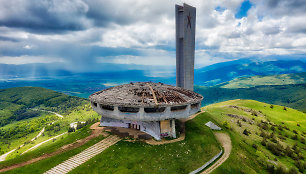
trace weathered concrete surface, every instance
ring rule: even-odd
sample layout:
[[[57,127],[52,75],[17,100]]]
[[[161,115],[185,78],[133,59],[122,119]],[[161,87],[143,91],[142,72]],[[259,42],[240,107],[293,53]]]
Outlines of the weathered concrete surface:
[[[178,87],[181,87],[186,89],[193,90],[194,84],[194,65],[195,43],[195,35],[196,13],[196,8],[195,8],[184,3],[183,6],[177,5],[175,6],[176,26],[176,82]]]

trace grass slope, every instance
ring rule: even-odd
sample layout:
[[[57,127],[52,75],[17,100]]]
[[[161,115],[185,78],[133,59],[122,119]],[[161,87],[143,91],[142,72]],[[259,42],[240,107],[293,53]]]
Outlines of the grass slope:
[[[269,103],[286,106],[294,108],[302,111],[306,111],[306,84],[296,84],[292,85],[286,85],[264,86],[258,86],[249,88],[229,89],[231,88],[208,87],[195,86],[195,92],[199,93],[204,96],[204,100],[203,100],[202,104],[207,105],[224,101],[236,99],[250,99],[259,101]]]
[[[233,145],[233,150],[228,160],[215,171],[212,173],[267,173],[267,171],[279,173],[287,168],[287,170],[304,172],[306,153],[305,147],[306,125],[306,114],[290,108],[283,109],[285,107],[274,105],[272,109],[269,104],[251,100],[233,100],[215,104],[204,107],[204,110],[207,112],[208,116],[217,121],[217,123],[223,125],[223,128],[230,134]],[[229,125],[230,129],[226,129],[225,123]],[[265,141],[264,146],[261,142]],[[248,133],[244,133],[246,129]],[[274,170],[277,168],[278,172]]]
[[[121,141],[74,170],[70,173],[98,173],[102,171],[105,173],[188,173],[196,169],[201,166],[220,151],[219,144],[216,140],[211,130],[204,125],[208,120],[205,113],[204,113],[186,123],[186,139],[183,141],[169,144],[154,146],[139,142],[133,142],[135,143]]]
[[[220,151],[220,147],[211,130],[203,125],[209,120],[206,113],[199,115],[196,119],[186,122],[186,139],[183,141],[170,144],[160,145],[155,146],[136,141],[136,142],[121,141],[107,149],[87,162],[73,170],[71,173],[152,173],[187,173],[201,166]],[[52,157],[57,160],[53,162],[52,159],[46,159],[33,164],[29,166],[26,166],[6,173],[16,173],[20,172],[27,173],[41,173],[55,166],[62,161],[65,160],[76,153],[66,153]],[[74,150],[78,152],[80,150]]]
[[[305,84],[306,82],[306,72],[302,72],[304,73],[288,74],[275,75],[265,76],[255,76],[238,78],[222,84],[218,85],[219,87],[226,88],[246,88],[264,85],[279,85],[298,84]]]
[[[0,128],[0,155],[1,155],[13,149],[17,148],[17,150],[10,154],[6,159],[12,159],[20,156],[21,153],[35,145],[62,133],[67,132],[70,123],[80,121],[84,121],[101,118],[98,114],[92,110],[88,100],[76,97],[73,97],[47,89],[35,87],[20,87],[16,88],[12,88],[0,90],[0,125],[2,125]],[[45,126],[45,132],[38,138],[31,142],[29,141],[36,136]],[[47,110],[56,112],[62,114],[65,118],[60,118],[54,114],[40,110]],[[25,144],[22,148],[18,148],[21,144]],[[39,110],[33,110],[28,108],[34,108]],[[53,143],[51,141],[46,144]]]
[[[40,116],[40,112],[27,109],[40,106],[47,107],[51,110],[64,114],[70,113],[68,112],[75,107],[85,104],[87,99],[83,99],[76,97],[69,96],[62,93],[56,92],[48,89],[37,87],[15,87],[17,88],[0,89],[0,127],[10,123],[14,121],[18,121],[24,119]]]

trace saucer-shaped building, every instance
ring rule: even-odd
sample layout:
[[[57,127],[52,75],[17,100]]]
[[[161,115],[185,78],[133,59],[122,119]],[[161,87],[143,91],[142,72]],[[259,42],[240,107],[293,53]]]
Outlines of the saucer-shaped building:
[[[106,89],[92,94],[89,98],[91,102],[93,110],[102,115],[100,126],[107,126],[116,127],[133,128],[145,132],[158,140],[164,137],[171,137],[176,138],[175,123],[175,119],[187,118],[191,115],[199,111],[201,106],[202,96],[190,90],[161,83],[143,82],[136,83],[133,83],[121,85]]]

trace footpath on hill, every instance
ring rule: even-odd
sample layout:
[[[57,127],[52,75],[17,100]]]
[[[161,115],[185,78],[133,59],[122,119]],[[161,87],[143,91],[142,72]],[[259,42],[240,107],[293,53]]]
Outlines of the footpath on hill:
[[[231,140],[228,134],[224,133],[216,133],[218,132],[214,133],[219,142],[221,143],[224,149],[224,152],[220,159],[214,163],[208,168],[201,173],[202,174],[208,174],[210,173],[216,169],[223,163],[227,160],[231,152],[232,147]]]

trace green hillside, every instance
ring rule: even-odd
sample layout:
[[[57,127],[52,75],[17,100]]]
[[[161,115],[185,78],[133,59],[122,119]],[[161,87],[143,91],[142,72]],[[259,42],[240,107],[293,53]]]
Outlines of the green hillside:
[[[188,173],[198,168],[214,156],[220,151],[220,147],[211,130],[202,124],[210,120],[204,113],[194,119],[187,122],[186,125],[186,138],[182,141],[169,144],[159,145],[150,145],[140,141],[121,141],[107,149],[80,166],[74,169],[71,173],[101,173],[103,170],[103,173]],[[48,170],[72,156],[78,153],[90,144],[93,145],[90,142],[81,147],[55,156],[47,159],[42,160],[33,164],[9,171],[4,173],[42,173]],[[54,149],[50,143],[49,146],[46,146],[31,152],[31,156],[38,156],[34,153],[38,153],[40,154],[47,151],[51,151],[47,149]],[[2,166],[0,162],[0,168],[21,161],[25,161],[21,158],[24,156],[19,156],[18,158],[5,162]],[[57,140],[55,146],[61,143],[71,136],[77,136],[74,132],[72,134],[62,140],[62,139]],[[77,131],[84,132],[84,130],[88,130],[88,127]],[[23,158],[30,159],[30,154]]]
[[[302,72],[304,73],[288,74],[275,75],[265,76],[254,76],[238,78],[218,85],[218,87],[225,88],[246,88],[264,85],[279,85],[298,84],[305,84],[306,82],[306,72]]]
[[[296,84],[292,85],[281,85],[259,86],[247,88],[238,88],[234,89],[230,88],[208,87],[196,86],[195,87],[194,91],[204,96],[202,104],[205,105],[236,99],[250,99],[268,103],[286,106],[302,111],[306,111],[306,84]]]
[[[74,108],[83,105],[87,100],[76,97],[69,96],[58,92],[43,88],[35,87],[15,87],[17,88],[0,89],[0,127],[13,122],[14,121],[18,121],[24,119],[40,116],[41,112],[33,110],[29,110],[29,108],[40,107],[47,107],[49,110],[58,112],[62,114],[66,114],[70,112]]]
[[[267,171],[271,173],[282,173],[286,170],[295,173],[296,171],[305,172],[306,162],[305,164],[306,152],[305,146],[306,130],[306,114],[290,108],[284,108],[283,106],[273,105],[251,100],[233,100],[215,104],[204,107],[205,113],[225,129],[231,136],[233,148],[232,152],[228,160],[215,171],[212,173],[266,173]]]
[[[47,89],[35,87],[20,87],[16,88],[12,88],[0,90],[0,155],[17,148],[17,150],[10,154],[6,159],[10,159],[20,155],[23,152],[37,144],[60,134],[67,132],[70,123],[78,121],[85,121],[99,118],[98,114],[92,111],[88,100],[76,97],[69,96],[64,94]],[[37,136],[44,127],[45,129],[44,133],[33,141],[29,141]],[[63,118],[56,115],[46,111],[51,111],[62,114]]]

